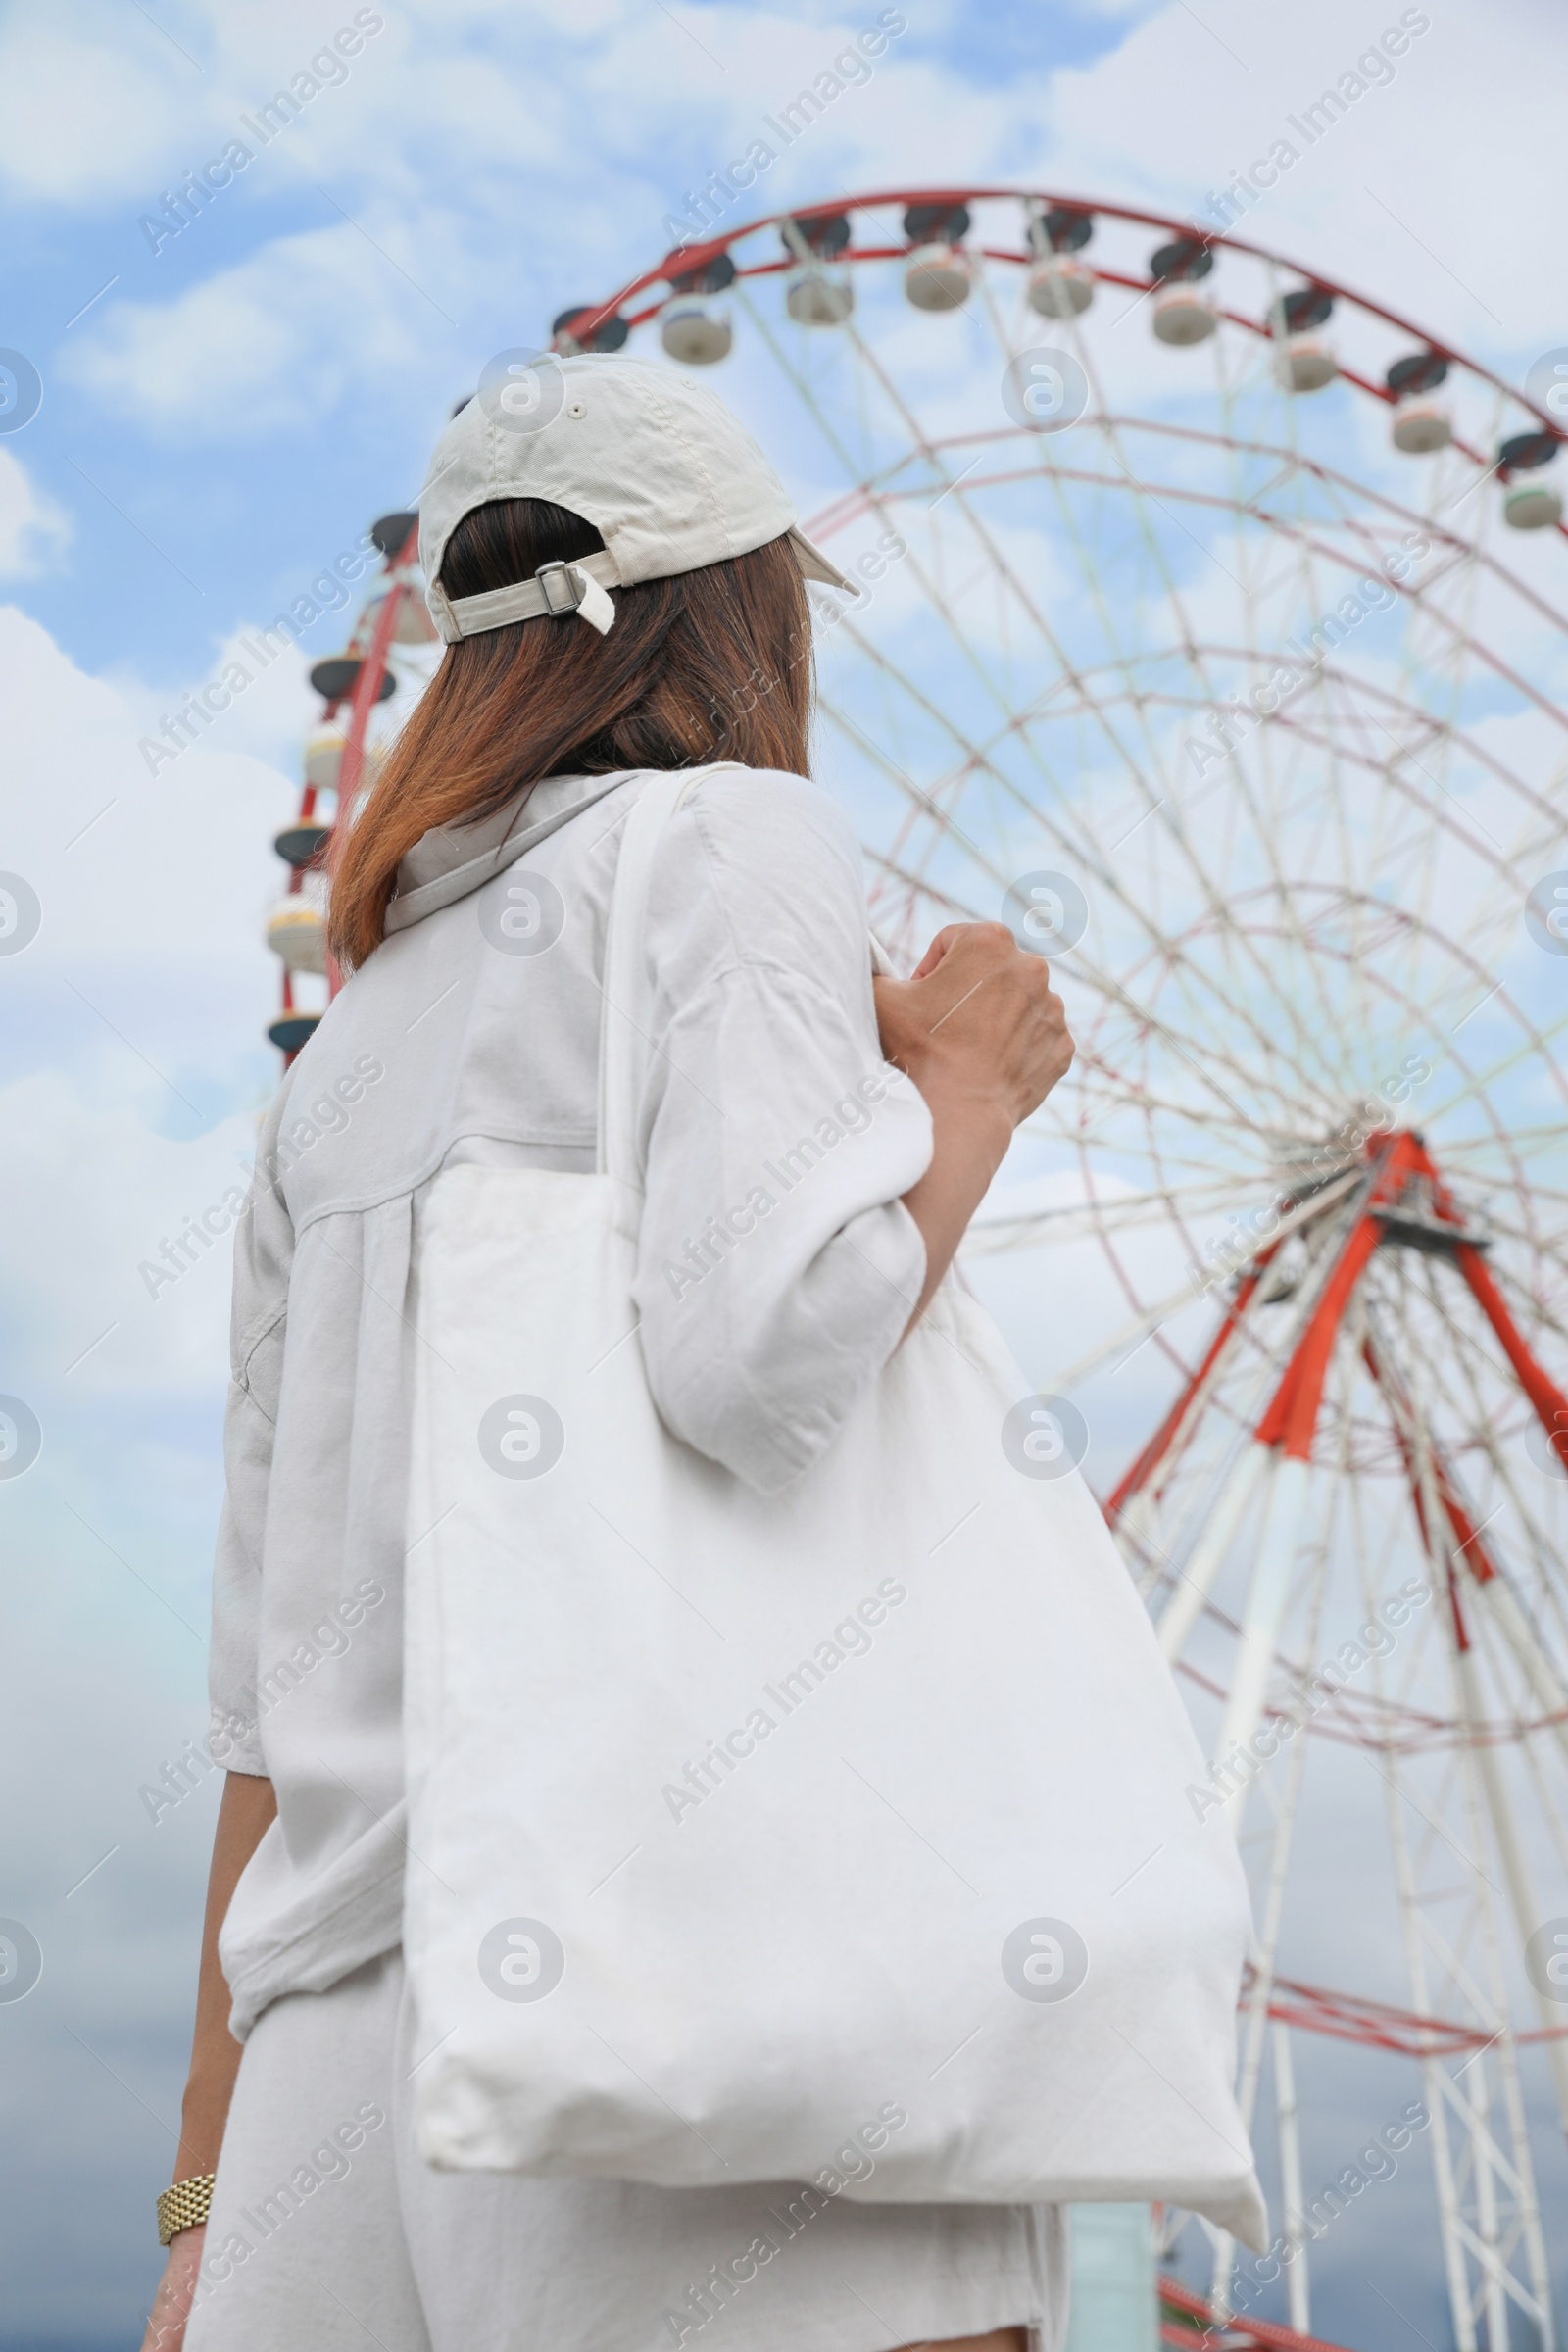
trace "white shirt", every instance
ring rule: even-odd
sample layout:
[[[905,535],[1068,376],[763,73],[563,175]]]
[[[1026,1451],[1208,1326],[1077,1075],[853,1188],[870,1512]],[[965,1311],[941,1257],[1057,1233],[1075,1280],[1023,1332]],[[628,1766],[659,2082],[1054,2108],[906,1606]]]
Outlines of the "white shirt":
[[[226,1498],[216,1568],[211,1687],[215,1760],[274,1781],[279,1812],[237,1886],[220,1944],[239,2038],[280,1993],[324,1987],[400,1940],[405,1831],[401,1725],[402,1633],[405,1494],[420,1203],[437,1171],[462,1159],[582,1171],[594,1167],[604,935],[622,824],[641,778],[552,778],[486,824],[428,832],[403,863],[383,945],[339,996],[286,1077],[262,1138],[252,1198],[236,1238]],[[898,1343],[924,1282],[923,1243],[901,1200],[930,1162],[931,1119],[914,1087],[884,1066],[878,1043],[858,849],[846,817],[810,783],[784,773],[726,768],[706,775],[661,837],[645,933],[655,991],[655,1031],[640,1119],[647,1176],[637,1287],[641,1345],[654,1400],[671,1431],[763,1494],[778,1492],[824,1450]]]

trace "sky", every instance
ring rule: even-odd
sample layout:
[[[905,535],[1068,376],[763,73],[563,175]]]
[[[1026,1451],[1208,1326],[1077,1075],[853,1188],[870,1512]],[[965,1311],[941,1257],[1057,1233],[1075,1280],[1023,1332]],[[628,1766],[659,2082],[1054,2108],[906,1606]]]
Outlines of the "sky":
[[[25,951],[0,959],[0,1395],[24,1397],[45,1431],[28,1475],[0,1484],[6,1811],[0,1915],[29,1923],[46,1952],[37,1991],[0,2014],[13,2182],[0,2221],[0,2352],[106,2352],[135,2343],[157,2265],[150,2204],[166,2178],[185,2058],[213,1783],[153,1825],[137,1791],[203,1730],[206,1592],[220,1490],[228,1273],[219,1249],[151,1298],[138,1270],[184,1218],[241,1181],[278,1064],[265,1037],[277,980],[260,930],[280,875],[269,840],[297,804],[299,745],[318,710],[305,668],[341,645],[344,614],[327,612],[190,750],[150,776],[137,744],[385,513],[416,496],[431,442],[491,353],[543,342],[559,310],[606,296],[662,257],[670,214],[880,12],[653,0],[391,0],[384,6],[61,0],[0,8],[0,177],[8,223],[0,343],[37,370],[42,402],[24,424],[0,412],[0,861],[37,892],[42,922]],[[1197,215],[1402,12],[1394,0],[1325,0],[1309,11],[1245,0],[975,5],[910,0],[881,57],[770,168],[758,210],[887,187],[1014,185]],[[1514,382],[1568,338],[1560,256],[1568,23],[1544,0],[1434,0],[1396,72],[1279,181],[1249,221],[1256,239],[1385,303]],[[1426,2180],[1406,2166],[1325,2253],[1321,2329],[1381,2326],[1362,2282],[1374,2253],[1402,2317],[1388,2341],[1446,2343]],[[1399,2065],[1314,2045],[1322,2134],[1308,2169],[1328,2167],[1386,2083],[1390,2116],[1409,2093]],[[362,44],[265,146],[245,125],[346,26]],[[238,139],[252,157],[176,235],[156,219],[164,194]]]

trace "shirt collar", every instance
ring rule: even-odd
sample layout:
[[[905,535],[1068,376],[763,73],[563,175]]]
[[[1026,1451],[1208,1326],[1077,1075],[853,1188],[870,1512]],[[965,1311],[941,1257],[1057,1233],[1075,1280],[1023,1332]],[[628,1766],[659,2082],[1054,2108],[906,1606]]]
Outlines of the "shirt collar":
[[[502,810],[477,822],[440,826],[427,831],[399,863],[395,895],[387,906],[384,928],[387,935],[408,927],[477,889],[572,817],[624,783],[630,770],[607,776],[555,776],[543,780],[513,799]]]

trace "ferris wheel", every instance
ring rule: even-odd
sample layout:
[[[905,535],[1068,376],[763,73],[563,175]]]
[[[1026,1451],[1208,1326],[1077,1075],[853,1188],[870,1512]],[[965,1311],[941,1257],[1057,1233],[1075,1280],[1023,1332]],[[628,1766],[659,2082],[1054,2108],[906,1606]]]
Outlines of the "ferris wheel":
[[[874,192],[699,234],[603,301],[561,313],[556,350],[635,348],[721,377],[859,594],[818,592],[820,777],[855,813],[870,860],[878,933],[913,957],[943,921],[999,918],[1053,960],[1079,1042],[1075,1070],[1028,1124],[965,1255],[972,1282],[1031,1329],[1045,1464],[1081,1460],[1139,1582],[1214,1764],[1192,1803],[1236,1828],[1253,1884],[1256,1938],[1241,2023],[1241,2103],[1277,2164],[1291,2332],[1257,2319],[1229,2240],[1180,2212],[1162,2217],[1166,2252],[1204,2257],[1206,2299],[1166,2280],[1167,2335],[1183,2314],[1278,2346],[1310,2329],[1312,2248],[1327,2227],[1301,2158],[1317,2083],[1302,2037],[1322,2035],[1419,2061],[1427,2124],[1405,2162],[1426,2167],[1458,2352],[1552,2344],[1550,2275],[1537,2173],[1542,2114],[1568,2130],[1568,1249],[1564,1074],[1551,1049],[1568,1019],[1568,586],[1555,379],[1520,393],[1394,314],[1236,236],[1072,195],[946,187]],[[1306,1857],[1342,1840],[1351,1886],[1331,1922],[1301,1914]],[[392,623],[383,606],[345,683],[363,745]]]
[[[385,755],[386,737],[376,732],[377,715],[402,685],[418,692],[433,670],[437,637],[416,576],[417,514],[400,510],[377,518],[368,534],[382,560],[381,575],[358,617],[346,650],[314,662],[309,679],[323,709],[303,749],[301,800],[294,820],[275,835],[273,846],[288,872],[285,890],[268,913],[264,936],[281,964],[279,1009],[267,1031],[288,1067],[309,1041],[340,980],[326,938],[326,862],[336,821],[373,782]]]

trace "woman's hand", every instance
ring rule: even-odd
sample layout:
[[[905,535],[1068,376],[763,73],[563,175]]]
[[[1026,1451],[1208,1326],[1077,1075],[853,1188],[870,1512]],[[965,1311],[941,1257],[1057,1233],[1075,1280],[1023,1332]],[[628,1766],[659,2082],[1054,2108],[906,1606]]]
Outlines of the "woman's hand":
[[[206,2223],[180,2231],[172,2239],[143,2340],[141,2352],[181,2352],[205,2242]]]
[[[904,1199],[926,1247],[926,1278],[906,1331],[917,1320],[946,1271],[1020,1122],[1038,1106],[1070,1067],[1074,1051],[1061,999],[1051,990],[1049,968],[1040,957],[1020,950],[1004,925],[979,923],[949,926],[937,935],[908,982],[877,977],[873,986],[885,1057],[907,1072],[932,1111],[934,1153],[926,1173]]]
[[[1010,1132],[1041,1103],[1070,1066],[1074,1051],[1061,999],[1051,990],[1049,968],[1041,957],[1018,949],[1011,933],[1000,923],[951,925],[937,934],[909,982],[878,978],[874,985],[884,1054],[910,1076],[923,1095],[948,1094],[973,1103],[975,1116]]]

